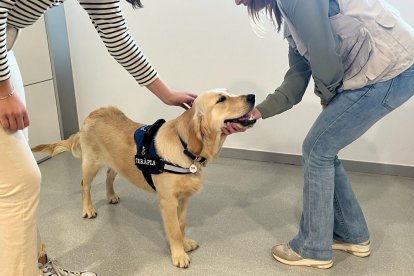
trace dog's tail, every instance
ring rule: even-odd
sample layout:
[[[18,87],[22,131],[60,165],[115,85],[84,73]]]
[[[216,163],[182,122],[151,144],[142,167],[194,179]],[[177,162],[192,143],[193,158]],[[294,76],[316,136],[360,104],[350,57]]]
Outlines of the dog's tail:
[[[80,158],[82,154],[81,153],[80,134],[78,131],[78,133],[71,135],[68,139],[60,141],[56,143],[50,144],[43,144],[33,147],[32,150],[34,152],[44,152],[48,153],[52,156],[54,156],[63,152],[70,151],[75,157]]]

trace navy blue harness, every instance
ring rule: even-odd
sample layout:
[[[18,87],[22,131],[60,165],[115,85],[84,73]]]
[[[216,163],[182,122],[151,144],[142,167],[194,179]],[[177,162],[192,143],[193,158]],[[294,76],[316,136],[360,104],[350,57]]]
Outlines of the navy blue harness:
[[[165,123],[165,119],[159,119],[152,125],[145,125],[137,129],[134,134],[135,142],[137,146],[137,153],[135,156],[135,163],[139,170],[140,169],[149,185],[156,191],[156,188],[152,179],[152,174],[160,174],[164,172],[179,174],[189,174],[197,172],[197,168],[194,164],[187,168],[183,168],[170,163],[160,158],[156,151],[155,144],[155,136],[161,126]],[[202,165],[207,159],[195,156],[189,152],[185,143],[180,139],[181,142],[184,148],[184,152],[191,160],[200,162]]]

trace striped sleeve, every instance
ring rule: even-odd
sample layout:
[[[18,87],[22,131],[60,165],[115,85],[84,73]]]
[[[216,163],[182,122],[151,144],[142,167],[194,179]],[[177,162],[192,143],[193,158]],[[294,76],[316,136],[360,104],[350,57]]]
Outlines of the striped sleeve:
[[[10,78],[10,70],[8,65],[7,54],[6,34],[7,18],[9,11],[13,7],[14,3],[13,1],[0,1],[0,81],[8,80],[6,79]]]
[[[131,36],[120,8],[120,0],[79,0],[81,6],[85,9],[111,56],[128,71],[141,86],[147,85],[153,82],[157,77],[157,72],[145,57]]]

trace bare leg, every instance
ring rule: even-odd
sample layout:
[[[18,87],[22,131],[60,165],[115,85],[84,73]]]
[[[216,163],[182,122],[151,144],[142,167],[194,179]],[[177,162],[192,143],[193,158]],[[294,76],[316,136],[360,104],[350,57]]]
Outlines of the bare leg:
[[[38,258],[38,263],[43,264],[43,265],[46,264],[47,260],[47,259],[46,255],[44,255]]]

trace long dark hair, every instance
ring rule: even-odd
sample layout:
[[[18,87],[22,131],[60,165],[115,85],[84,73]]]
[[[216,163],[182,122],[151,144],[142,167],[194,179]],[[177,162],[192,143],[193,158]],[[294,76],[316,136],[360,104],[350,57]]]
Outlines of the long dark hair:
[[[143,6],[141,2],[141,0],[126,0],[127,2],[131,4],[133,8],[142,8]]]
[[[280,31],[282,23],[282,16],[276,0],[250,0],[248,4],[248,13],[251,18],[252,18],[255,23],[259,20],[260,14],[261,9],[257,7],[258,5],[256,1],[262,1],[266,4],[264,8],[267,15],[268,14],[269,15],[278,32]]]

